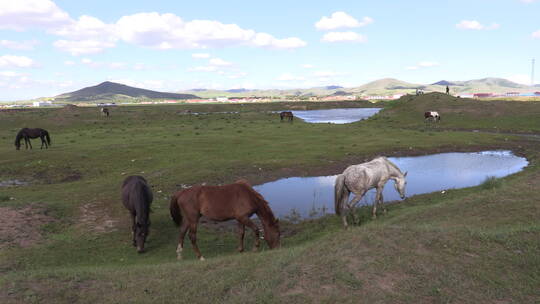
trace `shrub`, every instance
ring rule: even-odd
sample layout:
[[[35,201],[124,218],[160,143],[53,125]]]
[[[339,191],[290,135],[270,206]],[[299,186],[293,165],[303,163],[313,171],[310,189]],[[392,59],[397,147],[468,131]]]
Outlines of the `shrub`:
[[[482,183],[481,185],[480,185],[482,189],[487,190],[489,190],[501,187],[503,183],[502,179],[497,178],[494,176],[488,176]]]

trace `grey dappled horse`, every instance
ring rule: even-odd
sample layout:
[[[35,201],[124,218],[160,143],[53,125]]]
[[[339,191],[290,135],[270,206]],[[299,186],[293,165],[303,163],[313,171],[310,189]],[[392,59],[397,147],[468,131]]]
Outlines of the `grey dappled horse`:
[[[373,206],[372,216],[376,219],[376,214],[377,204],[381,204],[385,213],[386,209],[383,204],[383,197],[382,193],[384,186],[389,179],[395,180],[395,188],[399,193],[402,199],[405,198],[405,188],[407,171],[403,174],[397,166],[391,162],[385,157],[378,157],[369,162],[350,166],[341,174],[337,176],[335,183],[335,213],[342,216],[344,226],[348,227],[344,205],[346,205],[355,223],[356,219],[354,209],[357,204],[369,189],[376,188],[376,197]],[[349,202],[349,195],[352,191],[355,195],[354,199]]]

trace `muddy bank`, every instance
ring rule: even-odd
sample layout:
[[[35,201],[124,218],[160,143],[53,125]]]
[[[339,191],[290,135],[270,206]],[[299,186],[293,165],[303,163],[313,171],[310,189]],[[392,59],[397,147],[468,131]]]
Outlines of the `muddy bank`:
[[[40,242],[43,238],[43,234],[41,227],[46,224],[51,223],[57,220],[48,214],[48,210],[44,207],[36,204],[34,204],[20,208],[4,207],[0,207],[0,222],[2,223],[0,226],[0,250],[6,248],[15,246],[24,247],[30,247]]]

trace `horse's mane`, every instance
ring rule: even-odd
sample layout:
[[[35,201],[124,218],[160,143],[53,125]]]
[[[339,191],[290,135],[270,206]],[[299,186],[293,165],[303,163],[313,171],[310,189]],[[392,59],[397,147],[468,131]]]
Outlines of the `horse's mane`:
[[[259,208],[262,217],[268,218],[270,221],[270,225],[271,225],[276,222],[276,219],[272,211],[269,206],[269,204],[259,192],[252,188],[248,181],[247,181],[243,179],[236,181],[235,183],[246,185],[250,193],[256,198],[255,201]]]
[[[403,174],[397,165],[396,165],[392,162],[386,157],[384,156],[379,157],[381,158],[390,166],[396,170],[401,174]]]

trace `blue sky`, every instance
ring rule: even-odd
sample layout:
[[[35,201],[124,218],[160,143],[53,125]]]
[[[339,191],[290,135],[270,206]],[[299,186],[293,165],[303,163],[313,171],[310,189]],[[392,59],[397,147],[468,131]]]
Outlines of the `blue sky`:
[[[430,83],[440,80],[466,80],[487,77],[501,77],[522,83],[530,82],[531,58],[540,59],[540,0],[396,1],[219,1],[146,1],[0,0],[0,100],[13,100],[55,95],[109,80],[145,88],[166,91],[177,91],[194,88],[230,89],[303,88],[327,85],[357,86],[376,79],[390,77],[416,83]]]

